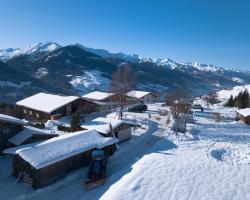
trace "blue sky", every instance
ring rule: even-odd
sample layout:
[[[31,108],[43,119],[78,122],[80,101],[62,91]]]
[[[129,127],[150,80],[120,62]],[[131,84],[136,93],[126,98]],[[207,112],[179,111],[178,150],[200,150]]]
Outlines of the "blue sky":
[[[103,48],[114,52],[118,51],[122,51],[126,53],[135,53],[147,57],[171,58],[178,61],[185,62],[197,62],[210,64],[214,64],[219,66],[250,70],[250,1],[238,0],[126,0],[9,0],[0,0],[0,49],[11,47],[19,47],[23,48],[34,43],[48,41],[54,41],[63,45],[77,43],[96,48]]]

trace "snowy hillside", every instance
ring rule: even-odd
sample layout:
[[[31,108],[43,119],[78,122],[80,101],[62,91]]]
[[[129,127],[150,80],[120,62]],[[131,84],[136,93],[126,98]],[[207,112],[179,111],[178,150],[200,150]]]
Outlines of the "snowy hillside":
[[[228,100],[232,94],[233,97],[239,96],[238,95],[242,90],[242,92],[247,89],[250,93],[250,85],[245,85],[241,86],[236,86],[231,89],[227,90],[222,90],[217,92],[218,99],[222,100],[223,101]]]
[[[101,75],[99,71],[95,70],[91,70],[91,71],[86,72],[81,76],[77,76],[67,75],[67,77],[71,77],[71,79],[70,84],[78,91],[80,95],[83,95],[90,92],[90,91],[99,90],[104,91],[108,91],[110,82],[110,80],[102,76]]]

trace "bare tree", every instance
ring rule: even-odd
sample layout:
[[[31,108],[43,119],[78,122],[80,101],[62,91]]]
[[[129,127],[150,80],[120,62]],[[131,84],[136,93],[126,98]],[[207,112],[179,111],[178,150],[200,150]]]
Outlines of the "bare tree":
[[[179,119],[182,115],[184,118],[184,122],[185,130],[183,131],[186,131],[186,125],[188,118],[189,113],[191,109],[193,98],[186,91],[182,90],[178,90],[169,94],[166,98],[166,104],[171,107],[170,108],[171,113],[176,122],[175,130],[177,136],[177,133],[179,129]]]
[[[113,100],[119,103],[120,108],[119,117],[121,120],[123,117],[124,106],[127,104],[126,98],[127,100],[126,93],[131,90],[136,89],[136,79],[134,74],[128,64],[125,65],[121,66],[114,72],[114,73],[112,77],[112,81],[110,85],[110,91],[114,93],[115,93]]]
[[[213,105],[220,102],[218,99],[218,97],[216,93],[209,93],[209,94],[203,97],[203,98],[207,103],[208,105],[211,104]]]

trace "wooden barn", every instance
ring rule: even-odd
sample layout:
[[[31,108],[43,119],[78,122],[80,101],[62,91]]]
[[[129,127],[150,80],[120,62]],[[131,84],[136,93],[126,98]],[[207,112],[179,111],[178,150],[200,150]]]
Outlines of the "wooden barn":
[[[130,139],[132,130],[132,127],[135,126],[135,123],[131,122],[132,121],[122,120],[111,119],[107,118],[100,117],[88,122],[83,124],[81,127],[88,130],[95,130],[99,133],[106,137],[110,137],[115,136],[119,141],[120,142]]]
[[[250,108],[244,108],[246,109],[241,109],[237,111],[238,118],[243,122],[247,124],[250,124]]]
[[[126,93],[126,102],[127,100],[128,104],[141,103],[153,103],[159,101],[160,99],[159,95],[156,94],[151,92],[143,91],[138,91],[134,90],[132,91],[128,91],[130,92]]]
[[[9,139],[15,135],[22,130],[24,125],[25,125],[25,122],[21,120],[8,115],[0,114],[0,154],[2,153],[3,149],[7,147],[7,143],[8,139]]]
[[[47,130],[40,129],[33,127],[29,126],[25,126],[23,129],[12,137],[8,139],[8,143],[7,146],[9,147],[14,146],[18,146],[33,143],[39,141],[47,140],[58,136],[55,132]]]
[[[64,116],[70,115],[75,112],[83,110],[83,102],[81,98],[74,96],[66,96],[58,95],[43,93],[39,93],[37,94],[17,102],[15,103],[22,114],[22,116],[25,118],[32,121],[38,121],[45,122],[48,120],[53,119],[57,119]]]
[[[107,157],[112,155],[116,149],[116,139],[111,137],[106,138],[102,136],[94,130],[88,131],[82,131],[71,133],[48,140],[44,142],[35,143],[31,144],[28,148],[24,145],[23,149],[18,148],[14,148],[14,152],[10,149],[6,150],[6,153],[10,152],[13,154],[15,154],[13,164],[13,171],[12,175],[17,178],[17,181],[22,180],[30,184],[34,188],[38,188],[49,184],[53,182],[63,176],[68,172],[88,164],[90,160],[91,156],[91,152],[95,149],[103,149]]]
[[[82,98],[84,102],[84,113],[88,114],[91,113],[107,111],[113,109],[118,106],[117,102],[114,102],[113,99],[115,95],[114,93],[103,92],[97,91],[95,91],[82,96]]]

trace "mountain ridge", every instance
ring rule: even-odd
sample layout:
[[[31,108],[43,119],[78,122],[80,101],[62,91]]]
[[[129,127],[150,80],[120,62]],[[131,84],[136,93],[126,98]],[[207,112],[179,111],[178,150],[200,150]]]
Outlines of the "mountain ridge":
[[[218,90],[235,86],[241,84],[246,84],[250,83],[250,74],[245,72],[233,71],[210,65],[194,63],[182,63],[174,61],[170,59],[160,59],[142,58],[136,55],[129,57],[122,53],[110,53],[109,51],[101,49],[92,49],[78,44],[62,46],[52,42],[46,43],[39,43],[23,50],[20,50],[21,53],[11,56],[4,62],[6,66],[16,71],[15,73],[20,74],[20,78],[16,78],[15,83],[12,84],[11,80],[2,76],[0,81],[9,81],[7,86],[12,86],[18,82],[21,86],[23,81],[21,77],[23,73],[27,83],[30,80],[32,88],[41,88],[37,90],[48,91],[50,85],[53,92],[58,93],[77,95],[82,95],[94,90],[109,91],[109,85],[112,79],[112,75],[117,69],[125,64],[130,66],[137,79],[138,85],[138,89],[143,90],[148,90],[160,93],[164,95],[169,92],[182,89],[187,91],[195,95],[202,95],[209,91]],[[16,97],[12,90],[0,85],[0,89],[5,96],[13,95],[12,102],[19,98],[24,97],[31,93],[26,91],[22,93],[22,87],[18,87],[18,97]],[[8,49],[11,54],[15,49]]]

